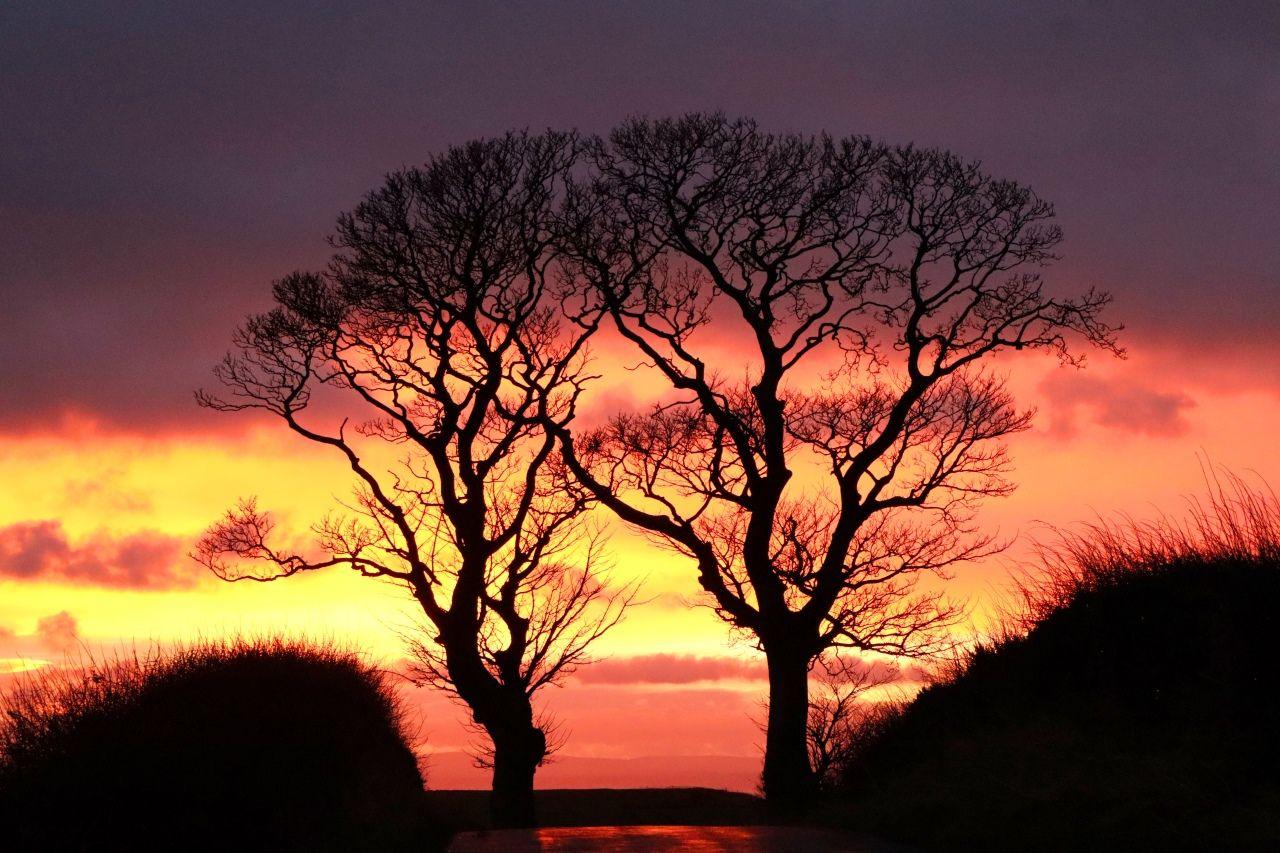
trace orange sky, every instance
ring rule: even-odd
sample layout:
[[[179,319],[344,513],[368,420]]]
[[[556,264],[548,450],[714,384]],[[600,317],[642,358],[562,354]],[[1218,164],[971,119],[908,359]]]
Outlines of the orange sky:
[[[335,571],[262,585],[220,583],[184,556],[194,536],[241,495],[253,494],[280,516],[282,533],[299,536],[345,492],[350,480],[338,461],[266,423],[240,423],[241,429],[159,433],[152,437],[100,428],[88,420],[69,419],[47,433],[0,437],[0,554],[9,560],[0,585],[0,655],[8,669],[59,659],[70,646],[66,621],[41,628],[41,620],[65,612],[73,618],[78,641],[95,650],[127,643],[168,642],[229,633],[294,632],[346,640],[391,663],[401,652],[396,632],[414,622],[409,599],[394,586]],[[1280,482],[1280,456],[1272,427],[1280,418],[1280,397],[1264,387],[1217,387],[1210,381],[1181,382],[1157,369],[1164,358],[1138,348],[1126,362],[1096,356],[1086,372],[1065,371],[1043,360],[1017,364],[1010,379],[1023,400],[1040,408],[1036,428],[1011,443],[1020,488],[1013,497],[986,504],[985,523],[1022,538],[1007,555],[962,570],[946,588],[970,599],[979,628],[1038,520],[1061,525],[1120,510],[1146,516],[1159,509],[1178,512],[1182,496],[1201,492],[1200,454],[1225,467]],[[619,579],[643,576],[649,604],[637,608],[598,648],[604,662],[543,697],[570,735],[561,762],[542,776],[542,784],[576,784],[600,775],[628,774],[653,785],[708,781],[749,789],[760,737],[751,718],[758,717],[763,684],[748,647],[730,644],[724,627],[706,610],[688,605],[697,592],[689,565],[615,525],[612,548]],[[470,743],[460,708],[420,689],[408,692],[422,722],[424,750],[436,754],[432,782],[437,785],[484,785],[485,777],[455,754]],[[601,409],[620,404],[618,378],[607,375],[594,392]],[[699,755],[696,760],[618,765],[586,760]],[[14,560],[20,554],[27,559],[27,578]]]
[[[219,583],[186,557],[194,537],[240,497],[255,494],[295,536],[349,490],[349,473],[321,449],[301,445],[271,423],[199,411],[191,399],[245,313],[265,309],[273,278],[325,263],[333,220],[392,170],[462,141],[522,127],[605,132],[628,115],[710,110],[755,117],[769,131],[825,132],[947,148],[1054,201],[1066,237],[1047,280],[1067,293],[1096,285],[1113,293],[1128,361],[1095,357],[1082,374],[1033,358],[1007,362],[1018,400],[1040,408],[1034,430],[1011,441],[1017,494],[987,505],[982,520],[1008,534],[1029,532],[1035,519],[1064,525],[1098,513],[1178,511],[1182,496],[1201,492],[1201,459],[1280,484],[1280,398],[1279,169],[1280,70],[1276,4],[1034,4],[795,4],[653,0],[637,3],[322,5],[301,16],[284,4],[172,6],[0,3],[0,641],[0,681],[71,651],[244,632],[302,632],[348,640],[389,662],[401,653],[395,633],[414,620],[398,588],[336,572],[264,585]],[[644,576],[649,599],[598,646],[606,661],[545,696],[569,735],[564,759],[539,773],[540,784],[717,784],[750,789],[758,769],[759,671],[709,612],[686,605],[696,590],[689,566],[622,530],[611,540],[619,577]],[[414,691],[435,786],[485,783],[459,754],[469,740],[459,711],[435,695]],[[979,624],[1025,545],[961,572],[947,588],[970,599]],[[593,417],[638,403],[635,376],[607,366],[587,405]]]

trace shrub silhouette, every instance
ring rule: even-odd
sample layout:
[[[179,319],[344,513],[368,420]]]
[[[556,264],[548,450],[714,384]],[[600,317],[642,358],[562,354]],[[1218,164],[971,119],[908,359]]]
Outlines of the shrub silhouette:
[[[440,845],[426,823],[422,777],[404,735],[402,715],[383,673],[362,663],[355,654],[330,646],[278,640],[207,643],[146,657],[130,656],[25,678],[6,696],[0,731],[0,824],[14,850],[424,850]]]
[[[843,821],[919,844],[957,849],[1276,849],[1280,841],[1280,720],[1274,697],[1280,694],[1273,625],[1280,596],[1280,510],[1273,495],[1251,492],[1236,482],[1234,489],[1216,489],[1207,507],[1196,505],[1191,524],[1096,525],[1045,550],[1047,570],[1039,580],[1025,585],[1025,618],[1001,639],[973,651],[946,680],[928,688],[871,737],[849,762],[836,810]]]

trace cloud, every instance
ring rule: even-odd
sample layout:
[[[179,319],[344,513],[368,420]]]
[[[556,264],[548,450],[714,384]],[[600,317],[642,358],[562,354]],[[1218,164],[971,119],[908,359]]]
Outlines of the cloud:
[[[653,654],[602,660],[578,670],[575,675],[579,681],[590,684],[687,684],[706,681],[737,680],[762,680],[768,677],[764,661],[725,656],[706,656],[667,654]]]
[[[586,397],[586,401],[577,416],[575,423],[578,429],[587,429],[602,426],[621,413],[628,413],[647,409],[650,403],[622,382],[627,378],[624,373],[623,377],[613,377],[618,381],[611,383],[607,380],[600,382],[600,386]]]
[[[69,504],[90,505],[114,513],[136,513],[153,511],[152,499],[139,489],[123,485],[123,469],[119,467],[97,472],[92,477],[68,479],[62,486],[63,502]]]
[[[683,685],[704,682],[731,681],[767,681],[767,668],[764,659],[751,659],[732,656],[703,656],[659,653],[655,654],[610,658],[595,662],[576,671],[574,677],[583,684],[617,686],[643,684]],[[927,670],[915,664],[900,665],[888,660],[879,659],[869,660],[845,655],[845,662],[852,674],[864,675],[878,681],[917,683],[927,679]]]
[[[7,626],[0,626],[0,674],[11,675],[40,668],[50,663],[47,658],[68,652],[80,643],[77,619],[69,612],[64,610],[38,619],[32,631],[22,634]]]
[[[868,682],[878,684],[905,683],[916,684],[925,682],[929,676],[928,670],[918,664],[910,662],[900,664],[888,659],[876,659],[868,660],[863,658],[841,655],[848,676],[855,678],[865,678]]]
[[[38,620],[35,635],[39,642],[47,649],[57,652],[65,652],[76,644],[78,638],[77,621],[70,613],[65,610]]]
[[[185,542],[182,538],[153,531],[143,531],[118,537],[97,533],[78,543],[71,543],[59,521],[45,520],[17,523],[0,529],[0,576],[14,579],[65,582],[117,588],[150,589],[190,588],[197,581],[198,571],[184,558]]]
[[[1190,428],[1185,413],[1196,406],[1196,401],[1184,393],[1160,391],[1130,380],[1118,380],[1067,373],[1053,373],[1038,386],[1050,403],[1050,435],[1069,439],[1077,433],[1082,412],[1094,423],[1110,429],[1149,436],[1170,437],[1184,434]]]
[[[444,145],[527,125],[607,130],[623,113],[663,113],[720,104],[757,115],[769,129],[869,133],[888,140],[947,146],[987,161],[997,173],[1026,179],[1059,204],[1069,237],[1058,280],[1099,281],[1124,300],[1116,312],[1177,340],[1273,340],[1280,324],[1274,221],[1276,180],[1272,159],[1276,89],[1273,37],[1280,6],[1228,3],[1208,16],[1195,4],[1097,4],[1051,15],[984,13],[940,3],[931,15],[913,14],[905,4],[828,4],[820,15],[764,5],[753,15],[727,15],[723,4],[609,4],[586,15],[572,5],[526,4],[482,10],[475,4],[368,3],[359,28],[335,8],[291,16],[282,4],[250,4],[238,15],[219,15],[198,4],[163,15],[148,14],[146,4],[6,4],[0,43],[7,73],[1,92],[0,256],[5,258],[6,316],[23,318],[0,335],[0,429],[41,428],[65,408],[143,432],[241,422],[200,411],[190,402],[243,313],[265,307],[267,281],[295,267],[323,264],[333,212],[349,207],[387,168],[420,161]],[[903,43],[934,45],[939,60],[904,68],[896,55]],[[980,39],[1002,44],[999,60],[968,47]]]

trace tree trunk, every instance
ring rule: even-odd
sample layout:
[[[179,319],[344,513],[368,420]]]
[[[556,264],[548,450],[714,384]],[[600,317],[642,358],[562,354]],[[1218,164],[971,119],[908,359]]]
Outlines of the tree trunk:
[[[534,722],[532,705],[522,686],[511,687],[501,684],[484,667],[476,651],[475,626],[469,625],[455,635],[441,635],[446,651],[449,677],[458,694],[471,710],[474,721],[486,731],[493,745],[492,788],[489,801],[490,821],[495,828],[517,828],[537,826],[533,795],[534,774],[546,755],[547,743],[545,734]]]
[[[763,780],[763,791],[768,804],[784,817],[796,816],[809,803],[816,789],[815,778],[809,763],[807,746],[808,694],[808,658],[789,649],[771,649],[765,646],[770,686]]]
[[[490,810],[491,823],[496,828],[519,828],[536,826],[536,811],[533,797],[535,772],[546,754],[546,736],[536,727],[520,732],[505,732],[493,738],[493,771]]]

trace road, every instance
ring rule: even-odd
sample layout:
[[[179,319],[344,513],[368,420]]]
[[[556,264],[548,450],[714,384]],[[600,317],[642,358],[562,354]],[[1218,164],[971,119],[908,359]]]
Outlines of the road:
[[[449,848],[449,853],[531,853],[535,851],[616,851],[620,853],[655,853],[659,851],[693,851],[697,853],[787,853],[798,851],[805,853],[892,853],[900,848],[827,830],[810,828],[756,826],[627,826],[623,827],[585,827],[469,832],[458,835]]]

